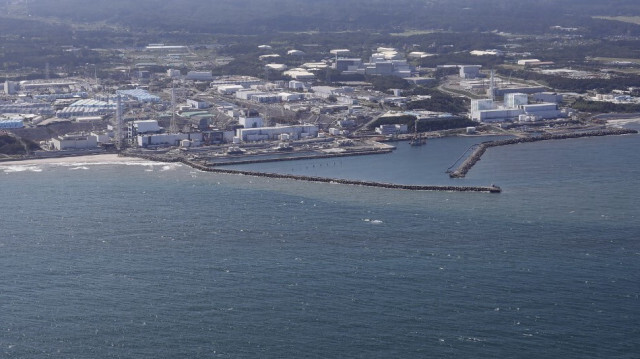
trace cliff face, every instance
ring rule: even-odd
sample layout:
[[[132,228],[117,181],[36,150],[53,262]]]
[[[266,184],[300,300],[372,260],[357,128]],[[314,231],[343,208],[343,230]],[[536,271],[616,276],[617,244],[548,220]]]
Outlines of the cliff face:
[[[32,151],[40,149],[40,148],[35,142],[17,137],[7,134],[0,134],[0,154],[11,155],[18,155],[25,154]]]

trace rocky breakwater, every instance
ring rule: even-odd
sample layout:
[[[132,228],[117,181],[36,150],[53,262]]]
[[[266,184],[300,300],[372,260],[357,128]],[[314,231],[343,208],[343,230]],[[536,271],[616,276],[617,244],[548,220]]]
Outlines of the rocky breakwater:
[[[518,138],[485,142],[481,143],[469,157],[456,169],[448,174],[452,178],[461,178],[465,177],[468,171],[477,163],[488,148],[522,143],[535,142],[549,140],[570,139],[575,138],[617,135],[638,134],[638,130],[628,129],[604,129],[593,131],[568,133],[562,134],[544,134],[539,136]]]
[[[502,188],[495,186],[449,186],[427,185],[407,185],[366,181],[342,179],[299,175],[271,173],[252,171],[226,169],[182,157],[174,156],[166,156],[150,154],[132,153],[120,154],[126,156],[141,158],[148,160],[166,162],[179,162],[201,171],[228,174],[252,176],[257,177],[298,180],[312,182],[329,183],[393,189],[397,189],[417,191],[438,191],[461,192],[471,192],[500,193]]]
[[[371,187],[420,191],[446,191],[469,192],[476,192],[501,193],[500,187],[494,186],[447,186],[425,185],[407,185],[366,181],[357,180],[339,179],[322,177],[298,175],[260,172],[241,170],[233,170],[213,167],[209,166],[185,159],[179,161],[201,171],[211,172],[259,177],[298,180],[313,182],[330,183]]]

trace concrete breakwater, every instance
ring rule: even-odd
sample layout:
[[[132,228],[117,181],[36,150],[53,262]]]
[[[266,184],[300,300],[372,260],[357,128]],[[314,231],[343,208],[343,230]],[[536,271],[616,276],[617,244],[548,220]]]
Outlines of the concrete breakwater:
[[[516,144],[542,141],[549,140],[568,139],[586,137],[632,134],[637,134],[638,130],[628,129],[604,129],[602,130],[570,133],[564,134],[544,134],[539,136],[507,139],[505,140],[489,141],[479,144],[473,153],[456,169],[448,173],[451,178],[461,178],[465,177],[468,171],[477,163],[488,148]]]
[[[275,162],[299,160],[317,159],[321,159],[341,157],[345,157],[391,153],[393,149],[377,149],[373,150],[353,151],[341,153],[335,153],[317,154],[302,156],[293,156],[273,158],[241,160],[237,160],[221,162],[211,162],[207,161],[207,166],[222,166],[246,164],[251,164],[271,162]]]
[[[500,193],[502,188],[495,186],[448,186],[426,185],[407,185],[366,181],[342,179],[299,175],[258,172],[257,171],[235,170],[219,168],[195,161],[182,157],[159,157],[149,154],[136,154],[130,153],[125,156],[141,158],[154,161],[171,162],[179,162],[201,171],[228,174],[242,175],[258,177],[284,179],[291,179],[311,182],[330,183],[371,187],[420,191],[480,192],[491,193]]]

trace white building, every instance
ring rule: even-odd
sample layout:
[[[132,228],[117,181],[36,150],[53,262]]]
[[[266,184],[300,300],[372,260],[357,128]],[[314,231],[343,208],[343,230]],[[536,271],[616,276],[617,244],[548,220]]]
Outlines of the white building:
[[[482,110],[486,110],[495,109],[496,107],[494,101],[490,99],[474,99],[472,100],[471,101],[471,110],[472,114],[475,112]]]
[[[408,132],[408,126],[405,124],[384,124],[386,125],[381,125],[376,128],[375,127],[375,132],[382,135],[389,135],[404,134]]]
[[[277,95],[279,96],[281,101],[284,102],[290,102],[302,100],[304,97],[304,95],[299,93],[292,93],[282,92]]]
[[[289,80],[288,87],[291,89],[299,90],[303,90],[305,86],[304,82],[299,81],[295,80],[291,80],[290,82]]]
[[[244,128],[259,128],[264,126],[264,121],[262,117],[243,117],[243,116],[238,119],[240,125],[244,126]]]
[[[157,120],[141,120],[137,121],[132,121],[131,125],[135,130],[136,134],[156,133],[162,130],[163,128],[159,126]]]
[[[244,87],[240,85],[221,85],[217,87],[218,94],[219,93],[224,95],[228,95],[235,94],[236,92],[244,89]]]
[[[318,134],[318,126],[306,124],[304,125],[280,126],[270,127],[237,129],[237,137],[243,141],[248,142],[270,140],[279,140],[283,134],[287,134],[291,140],[296,140],[298,139],[316,137]]]
[[[300,68],[296,68],[285,71],[283,74],[290,77],[295,80],[311,80],[315,79],[315,75],[312,73],[304,69]]]
[[[523,60],[518,60],[517,64],[523,66],[529,66],[539,64],[541,61],[538,59],[521,59]]]
[[[53,138],[51,141],[56,150],[60,150],[83,149],[89,149],[96,148],[98,145],[97,136],[82,134],[67,134],[69,135],[60,136]]]
[[[265,65],[266,68],[270,70],[281,72],[287,69],[287,65],[283,64],[272,63],[270,64]]]
[[[287,55],[292,56],[301,56],[305,55],[304,51],[293,49],[288,51],[287,50]]]
[[[330,54],[334,55],[337,59],[339,57],[348,55],[350,52],[350,50],[348,49],[332,49],[331,51],[330,49]]]
[[[187,99],[187,106],[188,104],[191,108],[198,109],[205,109],[210,107],[211,106],[207,101],[191,99]]]

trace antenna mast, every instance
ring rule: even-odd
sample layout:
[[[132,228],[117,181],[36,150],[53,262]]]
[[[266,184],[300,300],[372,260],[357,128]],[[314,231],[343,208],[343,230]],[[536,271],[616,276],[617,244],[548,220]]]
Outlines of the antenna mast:
[[[176,104],[175,95],[175,88],[172,86],[171,96],[172,114],[171,122],[170,127],[170,133],[177,133],[178,131],[175,117],[176,107],[175,109]]]
[[[119,151],[123,148],[123,128],[122,130],[123,124],[122,114],[121,101],[121,96],[119,93],[117,96],[116,119],[116,146]]]
[[[490,96],[492,101],[495,101],[495,84],[494,71],[492,68],[491,72],[490,87]]]

